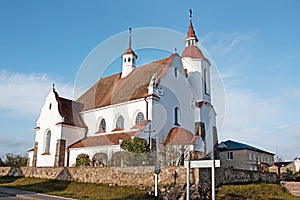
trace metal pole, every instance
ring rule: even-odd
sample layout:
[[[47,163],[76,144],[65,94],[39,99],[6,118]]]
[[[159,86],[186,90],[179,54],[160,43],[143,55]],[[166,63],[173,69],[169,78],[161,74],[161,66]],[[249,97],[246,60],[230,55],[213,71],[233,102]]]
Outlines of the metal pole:
[[[215,200],[215,160],[213,159],[212,174],[212,200]]]
[[[187,189],[186,194],[186,199],[189,200],[190,185],[190,161],[187,161],[188,165],[187,163],[187,175],[186,173],[187,177],[187,187],[186,185]]]
[[[155,197],[159,196],[158,195],[158,174],[155,174]]]

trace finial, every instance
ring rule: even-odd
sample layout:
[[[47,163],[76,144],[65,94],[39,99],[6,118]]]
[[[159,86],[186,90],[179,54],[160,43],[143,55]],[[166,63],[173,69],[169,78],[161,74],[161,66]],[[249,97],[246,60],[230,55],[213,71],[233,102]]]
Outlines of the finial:
[[[192,20],[192,9],[189,9],[190,16],[189,19]]]
[[[52,90],[55,91],[55,84],[53,82],[52,86]]]
[[[129,31],[129,40],[128,49],[131,49],[131,42],[132,38],[131,40],[132,36],[132,29],[130,26]]]
[[[175,53],[177,53],[177,48],[175,48]]]

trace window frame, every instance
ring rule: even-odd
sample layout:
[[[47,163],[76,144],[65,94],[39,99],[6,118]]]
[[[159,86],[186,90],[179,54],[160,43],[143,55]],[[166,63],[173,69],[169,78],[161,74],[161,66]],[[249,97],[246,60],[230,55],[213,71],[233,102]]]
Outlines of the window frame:
[[[135,118],[135,125],[140,125],[145,119],[144,114],[142,112],[138,112]]]
[[[49,153],[50,152],[51,142],[51,130],[48,129],[45,134],[45,138],[44,142],[45,140],[44,147],[44,153]]]
[[[234,158],[233,151],[229,151],[231,152],[227,152],[227,160],[233,160]]]
[[[124,129],[124,117],[121,115],[119,115],[116,120],[115,127],[118,128]]]
[[[106,132],[106,120],[103,118],[102,117],[99,123],[99,126],[98,127],[99,131],[104,132]]]

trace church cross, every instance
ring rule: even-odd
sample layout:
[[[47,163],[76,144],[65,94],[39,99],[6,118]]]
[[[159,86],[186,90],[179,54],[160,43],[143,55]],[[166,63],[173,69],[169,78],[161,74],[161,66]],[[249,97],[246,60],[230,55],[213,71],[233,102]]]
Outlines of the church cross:
[[[192,20],[192,9],[189,9],[190,16],[190,20]]]
[[[155,130],[150,130],[152,129],[152,125],[150,124],[149,123],[148,130],[143,131],[146,133],[148,133],[148,143],[150,147],[150,151],[152,149],[151,134],[152,133],[157,131]]]

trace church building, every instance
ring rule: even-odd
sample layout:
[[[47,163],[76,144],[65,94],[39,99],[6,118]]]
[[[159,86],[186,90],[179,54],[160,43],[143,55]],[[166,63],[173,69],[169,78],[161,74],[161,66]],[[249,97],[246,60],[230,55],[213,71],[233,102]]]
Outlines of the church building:
[[[158,152],[163,148],[168,148],[183,145],[191,151],[214,155],[214,150],[217,146],[216,112],[211,102],[210,63],[197,46],[198,41],[192,22],[191,10],[188,29],[185,41],[186,46],[181,55],[175,53],[164,59],[140,66],[136,66],[137,56],[132,47],[132,32],[130,28],[128,49],[122,54],[122,72],[100,79],[77,99],[73,100],[61,97],[54,87],[49,91],[37,120],[35,130],[36,134],[34,146],[28,153],[29,161],[27,166],[46,167],[54,167],[75,166],[78,155],[85,154],[91,159],[98,155],[102,155],[104,165],[110,162],[116,154],[122,151],[120,145],[123,140],[129,140],[135,137],[144,138],[149,144],[152,151]]]

